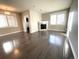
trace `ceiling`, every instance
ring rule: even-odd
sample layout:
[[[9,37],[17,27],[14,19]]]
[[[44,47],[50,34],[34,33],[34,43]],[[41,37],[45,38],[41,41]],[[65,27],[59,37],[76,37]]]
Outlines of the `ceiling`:
[[[13,11],[21,12],[27,10],[28,9],[32,9],[42,13],[51,12],[64,9],[69,8],[72,2],[72,0],[0,0],[0,9],[8,10]]]

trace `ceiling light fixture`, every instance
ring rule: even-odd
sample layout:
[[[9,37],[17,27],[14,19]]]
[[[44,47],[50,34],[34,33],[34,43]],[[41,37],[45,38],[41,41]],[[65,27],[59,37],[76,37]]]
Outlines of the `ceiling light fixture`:
[[[4,14],[9,15],[10,15],[10,12],[8,11],[4,11]]]
[[[4,14],[9,15],[11,14],[9,13],[11,12],[7,11],[7,7],[6,10],[5,9]]]

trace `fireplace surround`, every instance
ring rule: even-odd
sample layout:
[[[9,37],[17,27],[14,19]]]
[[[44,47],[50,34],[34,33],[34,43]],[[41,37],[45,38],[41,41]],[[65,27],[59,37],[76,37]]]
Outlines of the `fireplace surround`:
[[[39,31],[43,31],[48,30],[48,21],[40,21],[39,24]]]

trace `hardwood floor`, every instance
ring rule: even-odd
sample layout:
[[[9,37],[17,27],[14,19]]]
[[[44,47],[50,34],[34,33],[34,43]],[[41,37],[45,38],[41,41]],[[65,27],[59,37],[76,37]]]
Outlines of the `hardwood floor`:
[[[44,31],[46,32],[39,32],[31,34],[25,33],[21,32],[23,33],[18,33],[10,35],[4,36],[5,37],[0,37],[0,59],[74,59],[73,56],[70,46],[67,39],[66,38],[66,37],[61,34],[61,33],[49,31]]]

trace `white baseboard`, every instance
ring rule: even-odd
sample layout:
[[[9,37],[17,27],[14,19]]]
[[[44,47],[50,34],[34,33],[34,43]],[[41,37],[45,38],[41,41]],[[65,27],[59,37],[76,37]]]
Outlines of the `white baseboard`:
[[[47,30],[58,31],[65,32],[65,30],[59,30],[53,29],[49,29]]]
[[[38,30],[36,31],[32,31],[29,33],[33,33],[38,32]]]
[[[43,30],[38,30],[41,31],[47,31],[49,29],[41,29]]]
[[[17,32],[13,32],[5,34],[0,35],[0,37],[13,34],[18,33],[23,31],[15,31]]]

